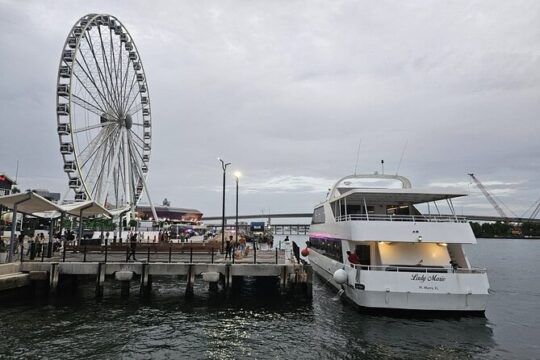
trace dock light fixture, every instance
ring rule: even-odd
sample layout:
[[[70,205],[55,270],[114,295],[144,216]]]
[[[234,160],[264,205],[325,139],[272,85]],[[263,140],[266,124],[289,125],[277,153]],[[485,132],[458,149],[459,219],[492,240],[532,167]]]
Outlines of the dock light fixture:
[[[241,176],[241,173],[238,171],[237,170],[234,174],[236,182],[236,208],[235,227],[235,237],[236,249],[238,246],[238,204],[239,184],[239,180]]]
[[[221,253],[223,254],[225,251],[224,245],[225,241],[225,196],[226,176],[226,172],[227,166],[231,165],[231,163],[225,163],[222,159],[218,157],[217,159],[221,162],[223,173],[223,177],[222,198],[222,240]]]

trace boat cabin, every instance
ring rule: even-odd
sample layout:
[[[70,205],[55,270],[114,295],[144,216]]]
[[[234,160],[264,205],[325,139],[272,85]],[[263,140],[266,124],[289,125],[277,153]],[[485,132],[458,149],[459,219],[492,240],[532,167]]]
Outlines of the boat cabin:
[[[330,190],[326,200],[314,209],[310,234],[310,245],[320,253],[337,261],[354,266],[363,266],[372,270],[403,271],[409,269],[416,271],[418,267],[435,271],[459,268],[468,269],[470,266],[461,248],[461,244],[477,242],[465,218],[456,215],[452,199],[467,195],[463,193],[428,189],[412,189],[408,180],[404,178],[402,188],[391,188],[346,186],[340,186],[339,182]],[[444,203],[447,214],[440,214]],[[353,254],[350,260],[348,251]]]

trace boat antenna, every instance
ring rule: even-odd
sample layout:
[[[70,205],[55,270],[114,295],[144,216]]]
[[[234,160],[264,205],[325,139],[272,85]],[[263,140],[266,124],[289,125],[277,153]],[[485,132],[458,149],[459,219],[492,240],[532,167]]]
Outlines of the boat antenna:
[[[396,172],[396,174],[397,176],[403,159],[406,148],[408,144],[408,140],[406,140],[406,141],[403,148],[401,155]]]
[[[359,158],[360,151],[362,140],[360,139],[357,150],[356,162],[355,164],[354,175],[357,175],[357,169]]]
[[[15,182],[16,184],[18,179],[19,165],[19,160],[17,160],[16,163],[16,169],[15,178]]]

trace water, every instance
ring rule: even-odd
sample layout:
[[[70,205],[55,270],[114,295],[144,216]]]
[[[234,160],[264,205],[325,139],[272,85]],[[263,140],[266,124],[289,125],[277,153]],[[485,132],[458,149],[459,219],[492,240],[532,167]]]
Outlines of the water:
[[[248,283],[243,289],[241,296],[227,300],[220,295],[209,295],[205,284],[196,284],[194,300],[185,300],[178,280],[169,278],[155,280],[152,299],[145,301],[135,295],[128,300],[120,300],[118,288],[107,286],[103,301],[97,302],[93,297],[93,284],[82,286],[80,295],[65,302],[53,304],[2,304],[0,311],[0,359],[39,358],[69,359],[76,358],[96,359],[107,358],[143,359],[158,358],[279,359],[283,358],[296,359],[344,358],[348,359],[413,358],[461,359],[466,358],[540,358],[540,317],[540,284],[536,279],[539,269],[540,242],[521,240],[479,240],[479,245],[466,248],[470,259],[475,265],[488,267],[492,293],[485,318],[469,317],[444,319],[402,318],[362,314],[336,297],[336,291],[326,286],[316,277],[314,284],[314,297],[311,302],[274,296]]]

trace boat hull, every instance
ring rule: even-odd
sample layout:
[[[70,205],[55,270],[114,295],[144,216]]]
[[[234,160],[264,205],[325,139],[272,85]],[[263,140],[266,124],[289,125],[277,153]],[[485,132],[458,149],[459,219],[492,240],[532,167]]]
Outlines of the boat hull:
[[[310,262],[315,272],[333,286],[344,291],[343,295],[350,301],[363,308],[371,309],[417,311],[477,313],[481,313],[485,311],[489,294],[489,285],[486,273],[472,274],[456,274],[452,273],[439,274],[421,273],[416,276],[414,272],[402,273],[387,271],[367,271],[354,269],[341,263],[319,254],[315,251],[310,251]],[[348,274],[348,282],[339,285],[333,278],[333,273],[339,269],[344,269]],[[423,274],[424,282],[421,281]],[[436,286],[432,282],[437,282]],[[431,276],[431,280],[427,279]]]

